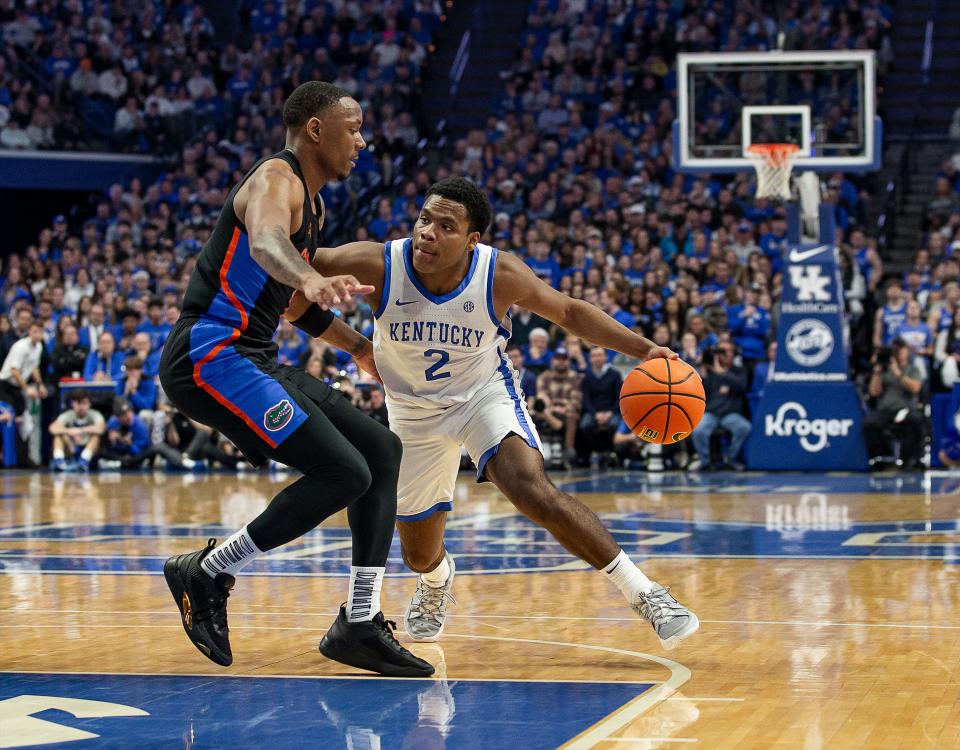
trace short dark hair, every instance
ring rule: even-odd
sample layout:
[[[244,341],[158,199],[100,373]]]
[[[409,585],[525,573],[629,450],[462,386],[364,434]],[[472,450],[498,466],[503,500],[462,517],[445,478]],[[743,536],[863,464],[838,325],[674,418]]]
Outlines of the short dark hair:
[[[458,176],[453,176],[444,179],[432,185],[427,192],[426,197],[437,195],[461,204],[465,207],[469,220],[469,230],[484,233],[490,225],[492,218],[492,208],[486,193],[469,180]]]
[[[316,81],[310,81],[300,85],[293,91],[284,104],[282,115],[284,125],[287,129],[302,127],[310,118],[320,114],[343,98],[351,98],[350,94],[343,89],[328,82]]]
[[[69,399],[70,402],[79,402],[85,400],[92,400],[90,392],[86,390],[82,389],[78,389],[70,394]]]

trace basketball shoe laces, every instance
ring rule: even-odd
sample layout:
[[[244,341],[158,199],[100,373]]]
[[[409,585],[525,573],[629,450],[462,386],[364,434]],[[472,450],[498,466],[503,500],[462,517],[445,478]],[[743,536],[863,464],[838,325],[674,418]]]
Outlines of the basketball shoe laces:
[[[639,594],[637,603],[634,607],[640,615],[649,621],[656,630],[674,618],[681,616],[689,616],[689,611],[669,594],[670,589],[665,587],[658,587],[648,592]]]
[[[418,604],[414,610],[419,616],[424,618],[428,617],[439,623],[443,622],[441,610],[445,605],[447,600],[451,603],[456,604],[456,598],[444,587],[436,588],[429,585],[422,580],[418,580],[417,589]]]
[[[414,656],[411,652],[404,647],[400,643],[396,638],[394,634],[397,628],[396,621],[384,619],[381,613],[378,618],[376,615],[373,622],[380,625],[382,629],[378,631],[382,640],[399,652],[405,655]]]
[[[222,573],[211,579],[211,586],[205,587],[209,593],[206,598],[206,607],[194,613],[194,621],[200,622],[209,618],[215,627],[222,628],[224,633],[228,633],[226,602],[230,595],[234,580],[232,576]],[[216,544],[216,539],[209,539],[207,547],[212,550]],[[227,585],[221,585],[219,579],[223,578],[223,583],[231,582]],[[200,575],[207,576],[201,569]]]

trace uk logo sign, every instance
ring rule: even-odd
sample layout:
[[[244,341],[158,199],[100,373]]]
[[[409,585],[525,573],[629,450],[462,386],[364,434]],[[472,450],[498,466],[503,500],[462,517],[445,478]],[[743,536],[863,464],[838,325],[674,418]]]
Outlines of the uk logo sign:
[[[788,268],[791,284],[797,291],[797,300],[801,302],[821,301],[825,302],[831,300],[831,295],[827,288],[830,283],[830,276],[822,273],[822,265],[808,265],[806,266],[792,266]]]

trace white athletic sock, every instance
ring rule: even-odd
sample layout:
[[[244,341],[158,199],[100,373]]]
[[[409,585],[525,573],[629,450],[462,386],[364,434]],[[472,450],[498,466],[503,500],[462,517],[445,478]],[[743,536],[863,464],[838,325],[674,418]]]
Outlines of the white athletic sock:
[[[348,622],[359,622],[372,620],[375,615],[381,610],[380,597],[385,568],[379,567],[351,566],[350,581],[346,611]]]
[[[53,456],[54,460],[64,460],[65,456],[63,449],[54,449]]]
[[[442,561],[435,569],[429,572],[421,574],[421,578],[430,586],[434,588],[441,588],[446,582],[450,574],[450,566],[445,553]]]
[[[653,589],[653,584],[633,562],[622,549],[615,559],[603,569],[608,578],[623,594],[631,604],[639,593],[645,593]]]
[[[202,560],[201,566],[207,574],[214,578],[222,572],[235,577],[241,569],[258,557],[263,554],[250,537],[246,525],[225,540]]]
[[[81,454],[81,459],[88,462],[92,461],[93,455],[92,451],[89,448],[85,448]]]

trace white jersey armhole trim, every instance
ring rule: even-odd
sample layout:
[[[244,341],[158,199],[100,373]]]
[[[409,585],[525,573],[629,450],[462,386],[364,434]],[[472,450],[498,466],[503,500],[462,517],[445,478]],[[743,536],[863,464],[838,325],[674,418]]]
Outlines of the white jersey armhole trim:
[[[389,301],[389,297],[391,282],[391,244],[389,241],[384,244],[384,271],[380,301],[377,309],[374,313],[374,318],[379,319],[385,310]]]

